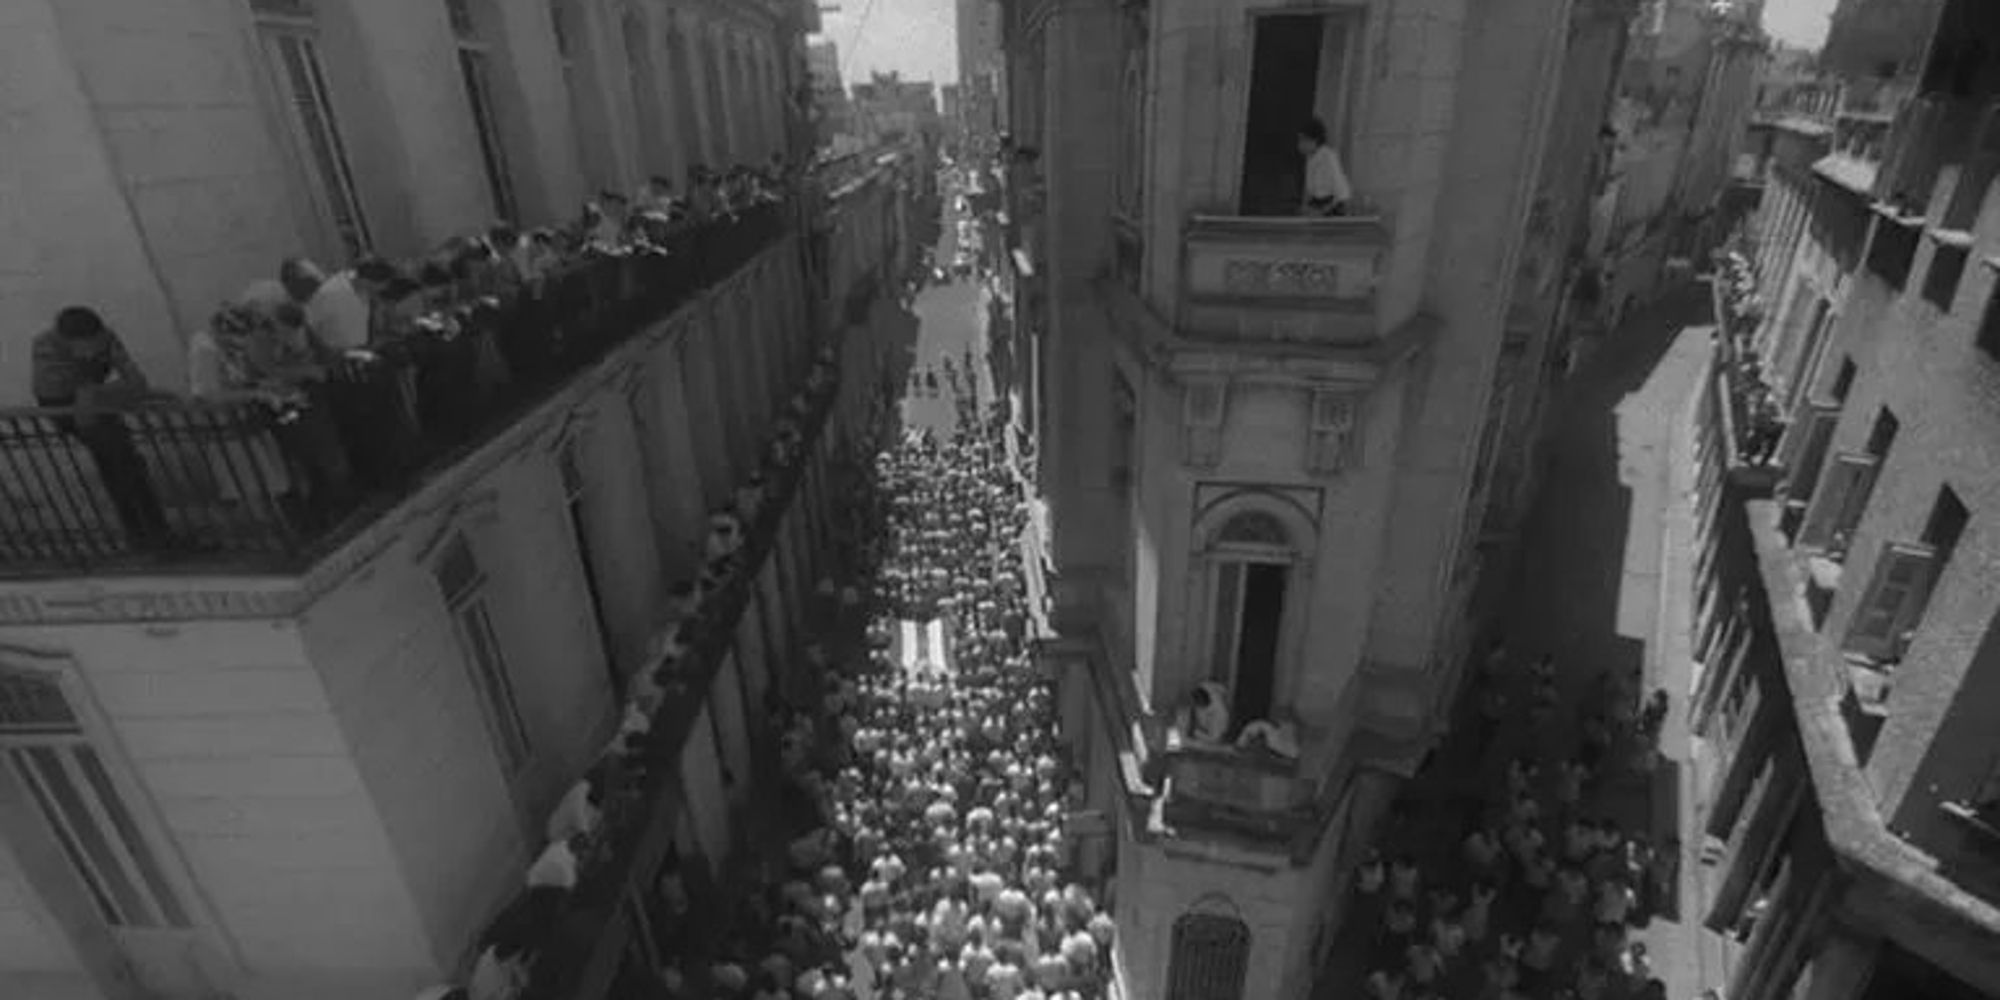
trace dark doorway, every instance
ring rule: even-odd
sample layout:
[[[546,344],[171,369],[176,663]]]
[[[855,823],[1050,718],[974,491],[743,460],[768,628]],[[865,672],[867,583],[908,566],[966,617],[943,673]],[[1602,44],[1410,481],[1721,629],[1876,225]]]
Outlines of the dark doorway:
[[[1284,216],[1297,214],[1303,188],[1303,160],[1297,151],[1297,130],[1314,115],[1325,26],[1321,15],[1269,15],[1256,18],[1252,71],[1240,194],[1240,211],[1246,216]]]
[[[1279,638],[1286,595],[1287,566],[1276,563],[1247,564],[1241,628],[1238,640],[1236,671],[1233,691],[1235,720],[1239,723],[1268,718],[1273,707]]]

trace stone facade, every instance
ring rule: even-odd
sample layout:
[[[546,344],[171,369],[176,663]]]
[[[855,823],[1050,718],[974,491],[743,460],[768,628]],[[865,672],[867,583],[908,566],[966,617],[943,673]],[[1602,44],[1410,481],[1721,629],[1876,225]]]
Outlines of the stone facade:
[[[1761,243],[1733,271],[1772,290],[1725,295],[1715,366],[1697,405],[1695,651],[1700,679],[1692,716],[1698,736],[1695,808],[1714,860],[1700,878],[1699,917],[1733,937],[1726,995],[1750,1000],[1992,996],[2000,991],[2000,868],[1996,868],[1995,743],[1979,707],[1989,703],[2000,590],[1992,584],[1992,418],[2000,387],[1993,270],[1973,265],[1997,241],[1990,162],[1978,155],[1996,95],[1989,84],[1955,88],[1946,46],[1879,60],[1906,69],[1909,100],[1885,143],[1869,135],[1878,107],[1842,109],[1821,133],[1786,122],[1771,136]],[[1791,408],[1785,433],[1768,461],[1746,448],[1744,399],[1759,384]],[[1980,5],[1947,3],[1933,23],[1938,38],[2000,40],[2000,22]]]
[[[1028,150],[1007,169],[1006,348],[1014,422],[1047,514],[1044,545],[1029,550],[1051,570],[1049,666],[1065,678],[1067,732],[1092,775],[1083,822],[1104,835],[1086,856],[1116,878],[1120,973],[1130,996],[1171,996],[1205,982],[1220,996],[1305,996],[1338,921],[1346,868],[1440,728],[1468,641],[1466,551],[1478,543],[1479,482],[1493,456],[1480,450],[1538,192],[1588,185],[1595,138],[1553,131],[1570,94],[1606,93],[1622,26],[1615,13],[1581,45],[1561,5],[1408,0],[1299,9],[1236,2],[1049,0],[1008,5],[1009,131]],[[1179,715],[1196,686],[1214,681],[1230,692],[1239,723],[1268,718],[1298,735],[1298,758],[1195,741]],[[1308,115],[1324,120],[1356,190],[1345,218],[1298,218],[1296,130]]]
[[[77,0],[22,0],[0,13],[0,60],[6,67],[0,114],[21,153],[10,161],[0,217],[0,321],[16,333],[0,350],[0,403],[27,401],[27,340],[67,304],[99,307],[155,383],[177,389],[185,376],[185,339],[223,301],[294,253],[341,265],[361,246],[392,256],[412,254],[506,216],[527,227],[564,219],[599,188],[633,189],[654,173],[681,179],[693,164],[762,163],[788,146],[785,96],[804,81],[802,41],[788,32],[795,3],[688,0],[639,4],[623,19],[595,0],[527,0],[467,0],[470,28],[456,30],[446,2],[271,0]],[[469,51],[486,66],[488,114],[476,115],[459,61]]]

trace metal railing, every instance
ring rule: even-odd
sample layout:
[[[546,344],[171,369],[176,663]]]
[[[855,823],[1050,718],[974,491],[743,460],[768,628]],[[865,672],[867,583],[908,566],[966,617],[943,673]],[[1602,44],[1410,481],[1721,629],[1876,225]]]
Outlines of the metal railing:
[[[105,408],[15,408],[0,410],[0,575],[56,575],[90,570],[284,572],[308,563],[408,493],[430,473],[462,458],[579,373],[775,244],[790,229],[791,208],[781,203],[755,206],[732,218],[681,234],[660,251],[580,257],[529,289],[454,306],[415,335],[343,358],[320,380],[284,396],[207,401],[168,400]]]

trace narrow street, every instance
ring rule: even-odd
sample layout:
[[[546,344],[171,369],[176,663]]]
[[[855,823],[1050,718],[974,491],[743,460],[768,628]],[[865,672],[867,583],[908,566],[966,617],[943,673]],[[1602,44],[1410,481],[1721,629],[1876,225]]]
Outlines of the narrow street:
[[[1684,641],[1674,639],[1686,617],[1685,587],[1662,586],[1663,569],[1687,555],[1687,542],[1667,532],[1677,499],[1671,462],[1687,432],[1687,404],[1707,358],[1708,327],[1683,325],[1700,318],[1706,290],[1694,287],[1636,314],[1598,348],[1584,369],[1562,390],[1546,479],[1521,535],[1524,555],[1504,587],[1500,631],[1509,649],[1505,712],[1490,744],[1478,746],[1469,726],[1459,726],[1428,770],[1405,790],[1397,825],[1381,842],[1414,855],[1428,885],[1441,883],[1466,899],[1469,880],[1461,875],[1460,845],[1469,821],[1502,801],[1508,762],[1519,755],[1540,761],[1543,816],[1556,815],[1547,787],[1558,763],[1572,759],[1598,674],[1636,672],[1640,695],[1664,688],[1672,701],[1659,743],[1664,760],[1649,776],[1608,763],[1604,780],[1585,794],[1581,811],[1662,846],[1677,837],[1682,846],[1678,898],[1662,900],[1649,921],[1632,929],[1628,940],[1643,943],[1669,1000],[1690,1000],[1716,976],[1703,974],[1694,907],[1685,904],[1700,840],[1685,829],[1688,809],[1681,772],[1688,745],[1684,711],[1691,682]],[[1374,969],[1402,970],[1401,956],[1383,953],[1380,909],[1360,902],[1351,910],[1315,994],[1324,1000],[1362,997],[1362,980]],[[1537,893],[1518,885],[1504,887],[1494,909],[1494,935],[1459,959],[1445,979],[1448,996],[1478,996],[1481,961],[1501,932],[1524,936],[1537,919]],[[1545,654],[1554,657],[1558,703],[1548,725],[1534,725],[1527,667]],[[1567,934],[1558,968],[1574,968],[1587,934]],[[1529,996],[1554,998],[1570,981],[1565,972],[1536,983]],[[1559,849],[1563,828],[1547,818],[1541,824],[1553,849]]]

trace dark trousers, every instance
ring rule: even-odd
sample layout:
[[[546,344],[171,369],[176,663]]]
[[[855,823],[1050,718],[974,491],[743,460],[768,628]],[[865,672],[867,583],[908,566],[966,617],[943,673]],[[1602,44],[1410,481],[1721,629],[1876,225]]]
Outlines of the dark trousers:
[[[67,428],[90,454],[130,543],[136,548],[148,548],[164,544],[170,533],[166,518],[143,457],[125,426],[112,417],[99,416],[85,419]]]

